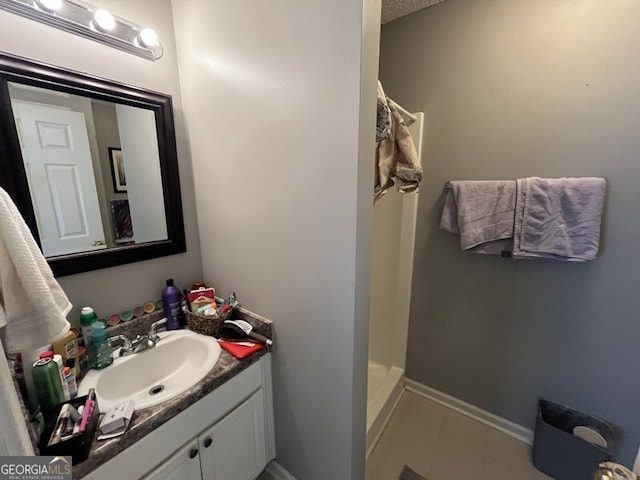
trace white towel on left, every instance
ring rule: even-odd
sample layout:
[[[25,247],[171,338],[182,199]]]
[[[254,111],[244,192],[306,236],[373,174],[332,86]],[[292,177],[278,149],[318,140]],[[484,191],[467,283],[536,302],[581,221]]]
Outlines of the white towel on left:
[[[51,343],[66,333],[71,326],[65,318],[72,306],[65,293],[55,278],[23,218],[7,192],[0,188],[0,328],[5,327],[5,348],[8,353],[15,353],[35,349]]]

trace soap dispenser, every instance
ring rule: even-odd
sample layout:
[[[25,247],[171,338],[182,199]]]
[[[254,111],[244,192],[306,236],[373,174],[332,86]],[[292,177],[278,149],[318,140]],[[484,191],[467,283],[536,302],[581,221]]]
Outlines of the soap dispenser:
[[[100,322],[95,322],[91,328],[91,336],[87,348],[89,360],[89,367],[95,369],[101,369],[110,365],[113,361],[113,350],[107,336],[104,324]]]

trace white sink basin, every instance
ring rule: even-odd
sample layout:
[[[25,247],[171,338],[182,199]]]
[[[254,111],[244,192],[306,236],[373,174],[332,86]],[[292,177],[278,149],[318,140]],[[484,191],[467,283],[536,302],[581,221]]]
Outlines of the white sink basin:
[[[134,403],[136,410],[156,405],[175,397],[192,387],[207,375],[218,361],[221,349],[216,339],[186,330],[159,332],[160,339],[154,348],[138,353],[122,357],[118,357],[119,349],[114,350],[114,363],[102,370],[90,370],[79,384],[78,396],[85,395],[90,388],[94,388],[97,398],[100,412],[104,413],[110,408],[131,399]]]

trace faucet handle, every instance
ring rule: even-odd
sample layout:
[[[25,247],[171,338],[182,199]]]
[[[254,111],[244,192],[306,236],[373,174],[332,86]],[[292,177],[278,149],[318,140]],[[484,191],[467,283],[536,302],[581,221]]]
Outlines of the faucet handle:
[[[113,343],[122,342],[122,348],[119,356],[132,352],[132,344],[130,340],[124,335],[116,335],[118,336],[108,337],[109,345],[110,343],[113,347]]]
[[[156,332],[156,329],[161,326],[165,324],[166,324],[167,320],[168,319],[164,318],[153,323],[150,327],[148,335],[149,340],[150,340],[154,343],[156,343],[159,339],[159,338]]]

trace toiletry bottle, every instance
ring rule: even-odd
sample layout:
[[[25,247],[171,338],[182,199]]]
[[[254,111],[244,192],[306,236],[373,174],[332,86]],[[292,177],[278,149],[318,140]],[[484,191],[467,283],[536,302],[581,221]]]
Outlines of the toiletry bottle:
[[[64,401],[58,368],[55,362],[50,358],[43,358],[34,362],[32,372],[38,403],[39,403],[47,425],[51,425],[55,419],[55,409],[58,404]]]
[[[173,279],[166,279],[166,286],[162,292],[163,310],[164,314],[167,319],[166,326],[166,330],[174,330],[184,328],[186,321],[185,315],[182,309],[182,302],[180,289],[174,285]]]
[[[40,358],[39,355],[44,352],[50,350],[51,345],[46,345],[35,349],[22,351],[21,355],[25,380],[25,384],[27,391],[27,400],[29,412],[33,413],[37,410],[39,403],[38,401],[33,372],[34,363]]]
[[[66,334],[52,344],[52,349],[54,353],[62,356],[63,362],[66,366],[69,359],[74,359],[74,373],[76,376],[79,370],[78,347],[76,335],[75,331],[69,330]]]
[[[58,368],[63,395],[63,400],[66,401],[70,400],[69,392],[65,381],[64,380],[63,370],[64,366],[62,362],[61,356],[56,354],[52,351],[47,351],[40,354],[40,359],[48,358],[54,361]]]
[[[65,379],[64,374],[64,365],[62,357],[58,354],[54,354],[53,360],[55,361],[59,369],[63,394],[65,401],[71,400],[70,392],[68,388],[68,385]]]
[[[78,392],[77,389],[77,384],[75,379],[74,370],[69,367],[64,367],[63,372],[64,378],[68,388],[71,399],[75,398]]]
[[[91,326],[92,330],[90,340],[87,348],[89,359],[89,367],[95,369],[101,369],[110,365],[113,361],[113,350],[106,334],[104,325],[100,322],[96,322]]]
[[[85,347],[89,343],[92,331],[92,327],[95,321],[96,322],[98,318],[92,307],[86,306],[87,307],[82,307],[80,319],[82,334],[84,339]]]

